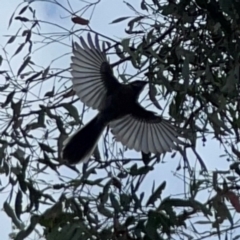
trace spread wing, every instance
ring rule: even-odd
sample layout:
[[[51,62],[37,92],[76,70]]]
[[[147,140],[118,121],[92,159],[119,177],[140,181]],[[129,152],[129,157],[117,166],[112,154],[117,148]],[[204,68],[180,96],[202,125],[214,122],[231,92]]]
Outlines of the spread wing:
[[[110,127],[112,128],[112,132],[115,136],[117,141],[119,141],[130,149],[134,149],[137,151],[142,151],[145,153],[163,153],[171,151],[172,149],[176,149],[176,145],[181,142],[178,138],[179,134],[177,132],[176,128],[168,121],[159,116],[157,116],[152,112],[146,110],[139,105],[137,105],[132,113],[132,114],[123,117],[110,123]]]
[[[97,34],[95,37],[95,42],[94,44],[90,34],[88,34],[88,45],[81,36],[80,38],[81,46],[77,43],[75,43],[75,47],[73,49],[73,53],[71,67],[71,72],[72,78],[73,88],[80,99],[84,103],[88,106],[94,109],[99,109],[106,96],[106,94],[111,93],[112,90],[120,85],[120,84],[114,76],[112,69],[110,65],[107,60],[106,54],[102,50],[99,44],[99,40]]]

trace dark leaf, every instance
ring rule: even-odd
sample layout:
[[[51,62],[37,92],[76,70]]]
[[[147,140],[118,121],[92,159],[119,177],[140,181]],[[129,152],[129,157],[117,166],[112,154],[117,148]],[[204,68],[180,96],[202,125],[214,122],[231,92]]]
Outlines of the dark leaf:
[[[149,85],[149,97],[152,102],[153,102],[154,106],[161,110],[162,110],[162,109],[156,98],[157,92],[156,87],[154,85],[150,84]]]
[[[110,24],[118,23],[123,21],[131,17],[121,17],[119,18],[118,18],[111,22]]]
[[[3,163],[3,167],[5,175],[6,176],[8,176],[10,172],[10,168],[9,164],[5,161]]]
[[[70,90],[62,95],[63,98],[66,98],[71,97],[75,95],[75,93],[73,89]]]
[[[101,202],[102,204],[106,203],[108,199],[109,195],[109,190],[112,183],[112,180],[109,180],[103,188],[103,192],[100,194],[101,198],[100,196]]]
[[[150,171],[154,170],[155,169],[151,166],[144,166],[137,169],[133,168],[130,169],[130,175],[134,176],[146,174]]]
[[[42,74],[42,71],[39,72],[33,75],[27,79],[26,78],[26,83],[30,83],[37,78]]]
[[[89,24],[89,20],[83,19],[85,18],[77,17],[72,17],[72,22],[80,25],[88,25]]]
[[[23,14],[26,10],[28,7],[28,5],[27,5],[21,9],[19,13],[19,15]]]
[[[12,100],[11,108],[13,109],[14,116],[19,116],[21,111],[22,104],[22,100],[20,100],[16,103],[15,104]]]
[[[3,207],[4,210],[8,216],[9,217],[10,217],[12,221],[18,229],[23,229],[24,225],[17,217],[11,206],[6,202],[4,202]]]
[[[16,36],[11,36],[8,41],[7,44],[9,44],[13,42],[16,38]]]
[[[112,206],[114,208],[115,212],[115,213],[119,213],[121,210],[119,203],[116,199],[114,194],[113,193],[109,193],[111,194],[109,195]]]
[[[146,206],[151,205],[149,204],[154,204],[156,200],[160,198],[161,195],[163,190],[164,190],[166,186],[166,182],[164,180],[164,182],[160,184],[160,185],[149,198],[146,204]]]
[[[40,111],[38,115],[38,123],[40,126],[45,127],[45,112],[44,111]]]
[[[112,180],[112,185],[119,189],[120,191],[122,187],[122,184],[120,180],[115,177],[113,177]]]
[[[29,58],[28,56],[20,67],[17,73],[17,75],[18,77],[25,68],[27,66],[31,59],[30,55]]]
[[[146,224],[145,231],[148,237],[152,240],[163,240],[157,232],[158,226],[161,226],[161,215],[162,214],[151,211],[150,211],[148,215],[148,218]],[[170,225],[167,221],[167,219],[163,219],[165,220],[165,224],[167,225],[169,230],[170,230]]]
[[[50,66],[48,66],[42,73],[42,78],[45,80],[47,76],[50,69]]]
[[[55,150],[53,149],[47,145],[43,143],[38,143],[42,151],[45,151],[49,153],[55,153]]]
[[[13,156],[20,161],[21,165],[22,163],[23,165],[25,158],[24,159],[25,152],[19,148],[11,155]]]
[[[40,25],[38,21],[36,19],[31,28],[32,29],[38,25],[40,28]]]
[[[122,207],[123,207],[125,211],[128,211],[130,206],[131,200],[132,202],[132,196],[130,195],[128,195],[124,193],[120,195],[120,203]]]
[[[29,30],[27,33],[25,41],[25,43],[28,42],[30,43],[29,47],[30,48],[31,48],[32,44],[30,40],[31,38],[32,32]],[[29,48],[29,51],[30,53],[31,51],[30,50]]]
[[[27,190],[27,185],[25,179],[25,174],[23,171],[22,173],[17,175],[17,177],[18,183],[21,189],[25,194]]]
[[[134,18],[128,22],[129,29],[127,31],[131,33],[133,30],[135,22],[136,23],[137,23],[144,18],[146,17],[142,16],[139,16]]]
[[[10,84],[6,84],[6,85],[0,87],[0,91],[2,92],[8,88]]]
[[[17,33],[13,36],[10,37],[7,43],[8,44],[15,42],[14,41],[17,37],[20,30],[21,29],[18,29]]]
[[[106,217],[111,218],[113,217],[113,213],[109,210],[106,208],[101,204],[102,205],[97,206],[97,209],[99,213]]]
[[[45,93],[44,97],[53,97],[54,95],[55,87],[54,89],[54,86],[52,90],[47,92],[48,93]]]
[[[14,90],[13,92],[9,93],[9,94],[6,99],[4,103],[2,104],[2,108],[6,107],[12,100],[14,96],[15,92]]]
[[[79,122],[79,115],[77,110],[75,106],[71,104],[67,103],[65,103],[61,105],[68,111],[68,112],[71,117],[73,117],[76,122]]]
[[[16,215],[18,218],[19,220],[22,213],[22,196],[23,198],[22,193],[22,192],[19,188],[17,195],[16,194],[15,207],[15,211]]]
[[[23,48],[25,45],[25,43],[24,43],[20,44],[20,45],[17,49],[13,55],[14,56],[18,54]]]
[[[224,195],[229,199],[229,200],[232,205],[236,211],[236,212],[240,213],[240,201],[239,196],[234,193],[235,192],[229,191]]]
[[[13,18],[15,13],[15,11],[14,11],[9,20],[8,29],[12,23]]]
[[[28,18],[24,17],[23,17],[18,16],[14,18],[17,20],[19,20],[23,22],[28,22],[30,20]]]
[[[31,218],[29,226],[23,229],[23,227],[21,231],[19,231],[14,239],[14,240],[18,240],[27,239],[28,236],[33,232],[36,227],[37,223],[38,225],[39,217],[37,215],[33,215],[32,217],[31,215]]]
[[[26,129],[25,129],[27,132],[31,130],[37,129],[38,128],[42,128],[46,126],[44,124],[44,126],[41,124],[37,122],[34,122],[26,125]]]
[[[237,156],[238,160],[240,160],[240,152],[235,148],[233,144],[232,144],[231,148],[233,153]]]
[[[145,0],[142,0],[141,5],[141,9],[144,10],[148,11],[148,9],[145,3]]]
[[[30,30],[25,30],[22,32],[22,36],[26,36],[27,34]]]

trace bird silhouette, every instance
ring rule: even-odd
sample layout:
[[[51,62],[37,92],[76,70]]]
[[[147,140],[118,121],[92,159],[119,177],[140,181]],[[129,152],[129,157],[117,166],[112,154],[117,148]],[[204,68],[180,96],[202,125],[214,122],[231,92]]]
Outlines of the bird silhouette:
[[[106,126],[110,127],[115,138],[128,148],[147,153],[165,153],[175,149],[180,142],[179,137],[180,136],[176,128],[168,121],[157,115],[153,112],[146,110],[139,104],[138,99],[140,94],[148,82],[137,80],[127,84],[123,84],[118,81],[114,75],[112,68],[103,49],[100,45],[98,35],[95,35],[95,40],[92,39],[89,33],[87,37],[87,42],[80,36],[80,45],[76,42],[73,51],[73,55],[71,58],[71,71],[73,88],[80,100],[88,106],[94,109],[98,109],[99,113],[83,127],[67,139],[63,143],[62,157],[68,164],[75,164],[87,161],[91,156],[97,144],[100,137]]]

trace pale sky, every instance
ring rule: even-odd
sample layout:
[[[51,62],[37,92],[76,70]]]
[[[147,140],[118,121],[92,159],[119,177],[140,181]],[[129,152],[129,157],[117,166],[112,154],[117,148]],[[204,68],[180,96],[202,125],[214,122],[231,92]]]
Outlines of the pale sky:
[[[104,0],[99,3],[96,8],[90,24],[91,28],[96,31],[117,40],[125,36],[124,29],[126,26],[126,21],[114,25],[108,24],[115,19],[121,17],[134,15],[132,11],[121,1]],[[148,196],[151,192],[152,184],[155,179],[156,187],[165,180],[167,181],[167,186],[162,196],[165,197],[171,195],[183,194],[184,190],[183,181],[174,176],[174,172],[180,160],[180,156],[178,154],[174,159],[170,158],[171,154],[167,154],[164,160],[164,164],[161,163],[157,165],[154,171],[148,175],[142,186],[142,190],[145,191],[145,196]],[[209,170],[229,170],[229,163],[226,162],[224,158],[220,158],[219,156],[224,153],[216,140],[208,139],[206,146],[204,148],[200,140],[198,144],[197,149]],[[37,15],[40,19],[44,19],[55,22],[64,28],[69,29],[73,26],[66,12],[61,10],[55,6],[50,4],[45,5],[41,2],[38,2],[39,7],[37,10]],[[61,54],[70,53],[71,39],[67,39],[63,40],[69,45],[64,46],[56,44],[42,49],[43,50],[37,52],[34,56],[35,61],[40,65],[47,67],[53,59],[61,55]],[[1,0],[0,7],[1,18],[0,31],[2,35],[15,33],[19,27],[15,20],[9,30],[7,30],[9,19],[19,1]],[[0,213],[1,239],[8,239],[8,235],[11,231],[11,224],[10,220],[3,211]],[[54,62],[54,66],[61,68],[62,67],[68,67],[70,62],[70,54],[69,56]],[[46,25],[42,25],[41,31],[43,32],[60,31],[55,27]],[[191,166],[195,168],[196,158],[190,151],[189,154],[191,162]],[[210,194],[208,192],[198,197],[200,201],[207,201]],[[80,9],[80,1],[71,1],[76,6],[72,5],[73,9]],[[8,49],[9,53],[13,53],[18,46],[14,43]],[[96,112],[90,111],[84,121],[86,124],[86,119],[91,119]],[[4,46],[8,39],[0,36],[0,42],[1,46]],[[140,154],[133,151],[129,151],[128,156],[138,157]],[[61,171],[64,175],[71,174],[73,173],[64,167]],[[1,206],[5,200],[7,195],[1,193],[0,202]],[[16,57],[16,60],[13,60],[13,64],[19,69],[19,58]],[[203,231],[207,229],[200,225],[197,225],[199,231]],[[87,12],[83,17],[88,18],[90,13]],[[140,5],[140,1],[135,1],[135,6]],[[49,86],[44,86],[42,90],[45,88],[49,90]],[[53,184],[55,178],[52,176]],[[78,166],[79,170],[81,170],[81,166]],[[14,46],[14,50],[10,48]],[[21,9],[20,7],[17,12]]]

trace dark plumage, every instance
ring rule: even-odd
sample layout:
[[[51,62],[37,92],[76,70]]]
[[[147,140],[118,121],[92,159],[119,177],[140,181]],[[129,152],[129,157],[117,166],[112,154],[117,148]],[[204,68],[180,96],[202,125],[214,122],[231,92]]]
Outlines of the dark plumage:
[[[88,35],[88,44],[80,37],[81,47],[77,42],[75,45],[72,58],[71,69],[73,88],[80,99],[83,102],[88,106],[99,110],[99,113],[88,123],[65,141],[62,154],[63,159],[70,164],[76,164],[88,160],[93,152],[100,137],[106,126],[109,125],[117,140],[129,148],[146,153],[164,153],[175,148],[177,143],[179,143],[177,131],[171,123],[161,117],[150,111],[145,110],[138,102],[139,96],[147,82],[141,81],[135,81],[128,84],[120,84],[113,74],[112,68],[108,62],[105,54],[100,47],[97,34],[93,43],[90,35]]]

